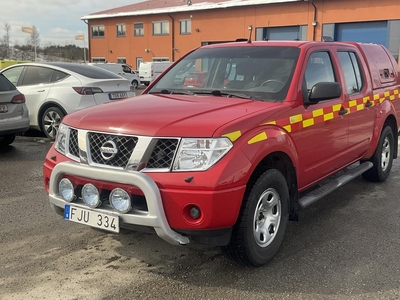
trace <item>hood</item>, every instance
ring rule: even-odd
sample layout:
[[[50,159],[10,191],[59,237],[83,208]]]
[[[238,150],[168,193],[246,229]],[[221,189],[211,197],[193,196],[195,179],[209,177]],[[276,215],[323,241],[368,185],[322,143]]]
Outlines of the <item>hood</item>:
[[[211,137],[217,129],[226,124],[251,114],[259,113],[281,104],[225,97],[197,95],[156,95],[144,94],[136,97],[95,106],[72,113],[64,118],[63,123],[78,128],[94,131],[108,132],[148,136],[191,137]]]

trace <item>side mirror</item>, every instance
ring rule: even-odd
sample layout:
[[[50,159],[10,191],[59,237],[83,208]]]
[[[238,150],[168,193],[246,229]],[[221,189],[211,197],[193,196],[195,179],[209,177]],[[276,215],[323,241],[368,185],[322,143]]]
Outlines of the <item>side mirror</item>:
[[[342,93],[342,89],[340,84],[336,82],[321,82],[314,85],[309,93],[308,100],[309,103],[317,103],[320,101],[328,100],[338,98],[340,97]]]

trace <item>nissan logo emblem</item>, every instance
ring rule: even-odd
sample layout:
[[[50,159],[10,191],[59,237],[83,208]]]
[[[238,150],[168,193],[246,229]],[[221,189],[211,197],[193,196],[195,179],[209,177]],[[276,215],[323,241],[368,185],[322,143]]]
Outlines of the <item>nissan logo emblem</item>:
[[[115,142],[111,140],[110,140],[103,143],[100,149],[101,155],[105,160],[109,160],[116,156],[116,155],[118,152],[117,146]]]

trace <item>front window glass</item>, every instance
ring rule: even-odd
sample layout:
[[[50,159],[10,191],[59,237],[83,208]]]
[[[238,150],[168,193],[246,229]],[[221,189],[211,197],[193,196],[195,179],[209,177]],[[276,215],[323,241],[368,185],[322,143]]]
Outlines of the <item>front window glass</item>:
[[[12,83],[16,86],[18,86],[18,82],[21,74],[24,68],[23,66],[17,66],[19,67],[14,67],[6,70],[6,71],[3,72],[4,76]]]
[[[214,48],[202,48],[193,52],[180,61],[153,86],[149,93],[186,93],[222,95],[229,94],[235,94],[250,99],[266,101],[283,101],[287,94],[300,51],[298,48],[282,46],[251,47],[238,45],[234,47],[223,46]]]

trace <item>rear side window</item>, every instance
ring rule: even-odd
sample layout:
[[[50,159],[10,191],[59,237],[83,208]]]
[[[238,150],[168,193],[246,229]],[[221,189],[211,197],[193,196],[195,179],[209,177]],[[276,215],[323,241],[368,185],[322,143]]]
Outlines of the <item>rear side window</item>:
[[[54,70],[53,76],[51,81],[54,82],[56,82],[61,80],[69,76],[69,74],[56,70]]]
[[[0,74],[0,90],[1,92],[5,91],[9,91],[14,90],[17,88],[2,74]]]
[[[31,85],[42,84],[51,83],[52,78],[54,71],[53,69],[43,67],[35,66],[28,66],[26,71],[21,85]]]
[[[349,95],[361,92],[363,84],[360,67],[355,54],[356,53],[345,51],[338,52],[339,59],[341,63],[346,83],[346,90]]]

